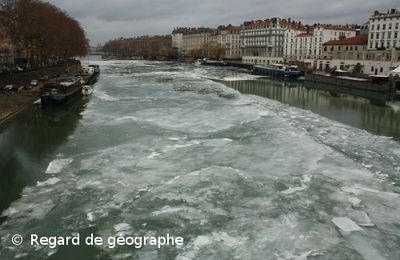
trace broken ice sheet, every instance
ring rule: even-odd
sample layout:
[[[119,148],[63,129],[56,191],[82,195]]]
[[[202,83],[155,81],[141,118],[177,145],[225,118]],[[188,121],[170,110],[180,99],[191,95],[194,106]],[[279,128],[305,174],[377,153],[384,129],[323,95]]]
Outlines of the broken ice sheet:
[[[345,217],[336,217],[332,219],[332,221],[339,229],[343,235],[346,235],[352,232],[357,231],[362,231],[362,228],[355,223],[354,221],[349,218]]]

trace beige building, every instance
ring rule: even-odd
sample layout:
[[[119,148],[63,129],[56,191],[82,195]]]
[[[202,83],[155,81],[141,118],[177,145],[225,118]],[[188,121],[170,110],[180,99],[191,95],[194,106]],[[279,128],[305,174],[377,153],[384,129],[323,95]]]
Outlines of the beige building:
[[[226,26],[219,26],[218,29],[218,37],[217,41],[219,46],[225,49],[225,58],[230,59],[240,59],[241,57],[241,50],[240,35],[241,27],[239,26],[235,26],[230,25]]]
[[[208,52],[209,44],[209,36],[216,35],[217,30],[209,28],[180,28],[173,31],[173,40],[175,48],[177,48],[178,52],[186,56],[199,56],[206,57]],[[216,37],[215,40],[216,43]]]
[[[335,68],[350,71],[354,70],[356,66],[360,67],[362,73],[378,75],[387,75],[387,73],[400,65],[400,50],[390,49],[392,50],[368,50],[368,35],[359,35],[357,36],[340,40],[333,40],[328,42],[323,45],[323,52],[320,59],[308,60],[309,63],[312,68],[322,70]]]

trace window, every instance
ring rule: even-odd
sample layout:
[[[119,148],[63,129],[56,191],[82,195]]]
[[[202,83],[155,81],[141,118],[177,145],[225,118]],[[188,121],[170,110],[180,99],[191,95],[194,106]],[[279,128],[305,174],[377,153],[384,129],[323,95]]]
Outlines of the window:
[[[380,24],[377,25],[377,30],[380,30]]]
[[[383,24],[382,26],[382,30],[386,30],[386,24]]]
[[[372,32],[370,35],[370,39],[373,39],[374,38],[374,34]]]

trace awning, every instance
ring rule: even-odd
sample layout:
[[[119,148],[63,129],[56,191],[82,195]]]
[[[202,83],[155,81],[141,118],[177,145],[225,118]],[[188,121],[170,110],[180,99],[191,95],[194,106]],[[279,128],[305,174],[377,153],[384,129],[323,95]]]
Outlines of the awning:
[[[394,76],[399,76],[400,78],[400,66],[395,69],[389,72],[389,75]]]

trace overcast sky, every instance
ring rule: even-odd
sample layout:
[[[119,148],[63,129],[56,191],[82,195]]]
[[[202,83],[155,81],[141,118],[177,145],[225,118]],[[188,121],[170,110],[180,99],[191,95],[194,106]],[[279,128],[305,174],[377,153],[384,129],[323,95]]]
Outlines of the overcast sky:
[[[385,11],[392,8],[400,9],[399,0],[289,0],[279,1],[257,0],[48,0],[80,21],[93,45],[119,37],[129,37],[142,35],[169,34],[174,27],[193,26],[202,26],[215,27],[221,24],[234,24],[238,25],[247,20],[262,19],[273,17],[291,18],[306,23],[336,23],[340,24],[353,23],[361,24],[367,20],[374,10]]]

